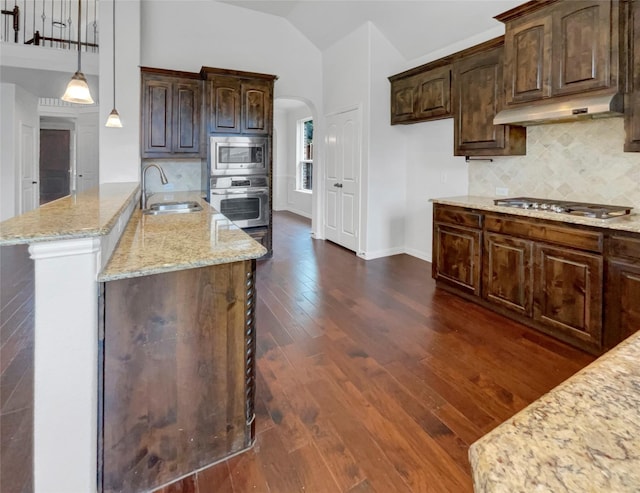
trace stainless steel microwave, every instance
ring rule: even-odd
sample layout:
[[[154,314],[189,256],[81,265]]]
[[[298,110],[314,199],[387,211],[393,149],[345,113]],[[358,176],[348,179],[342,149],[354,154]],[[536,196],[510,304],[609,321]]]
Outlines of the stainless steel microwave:
[[[220,136],[210,136],[210,171],[212,176],[221,175],[236,175],[268,173],[268,139],[264,137]]]

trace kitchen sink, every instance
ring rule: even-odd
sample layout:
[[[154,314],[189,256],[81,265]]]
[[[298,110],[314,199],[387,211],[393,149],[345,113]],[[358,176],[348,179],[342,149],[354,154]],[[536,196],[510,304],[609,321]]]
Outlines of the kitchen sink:
[[[154,215],[176,213],[189,213],[203,210],[201,206],[197,201],[184,201],[182,202],[164,202],[151,204],[148,208],[143,211],[144,214]]]

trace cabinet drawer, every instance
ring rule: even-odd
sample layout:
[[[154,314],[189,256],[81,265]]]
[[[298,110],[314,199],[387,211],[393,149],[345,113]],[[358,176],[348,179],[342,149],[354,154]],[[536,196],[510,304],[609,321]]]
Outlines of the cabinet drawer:
[[[532,239],[569,247],[577,249],[603,253],[603,233],[591,231],[524,220],[487,215],[485,218],[485,229],[488,231]]]
[[[622,257],[634,259],[640,261],[640,237],[636,238],[615,235],[607,238],[607,255],[613,257]]]
[[[438,222],[448,223],[467,227],[480,229],[482,226],[482,214],[467,211],[461,208],[436,205],[434,211],[435,221]]]

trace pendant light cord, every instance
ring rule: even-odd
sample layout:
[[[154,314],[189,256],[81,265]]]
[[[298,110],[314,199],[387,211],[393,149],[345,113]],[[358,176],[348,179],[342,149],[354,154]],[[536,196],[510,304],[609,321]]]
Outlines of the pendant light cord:
[[[78,0],[78,68],[77,72],[81,72],[81,4],[82,0]]]
[[[113,41],[113,51],[112,55],[113,63],[113,108],[116,109],[116,67],[115,56],[116,44],[115,37],[116,33],[115,28],[115,8],[116,0],[112,0],[113,2],[113,37],[112,35]]]

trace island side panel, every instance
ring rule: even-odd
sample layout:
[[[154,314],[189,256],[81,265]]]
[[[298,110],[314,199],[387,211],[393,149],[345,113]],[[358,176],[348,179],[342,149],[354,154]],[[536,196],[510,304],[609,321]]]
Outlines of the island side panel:
[[[102,491],[107,492],[136,492],[149,490],[245,449],[253,443],[253,413],[255,336],[254,332],[255,260],[239,262],[107,282],[104,288],[104,371],[103,458]]]

